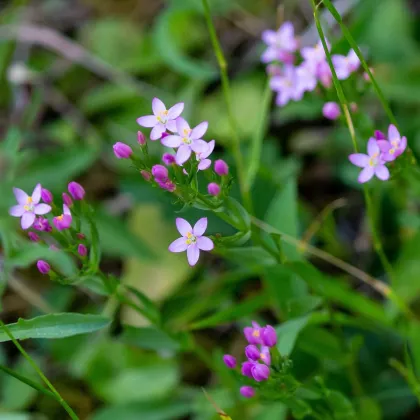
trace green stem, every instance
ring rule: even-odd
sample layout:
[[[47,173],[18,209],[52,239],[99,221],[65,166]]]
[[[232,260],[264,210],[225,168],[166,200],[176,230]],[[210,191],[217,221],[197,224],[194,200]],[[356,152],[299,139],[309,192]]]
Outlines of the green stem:
[[[346,122],[348,127],[355,152],[358,153],[358,149],[353,122],[349,110],[347,100],[339,80],[338,80],[332,60],[320,22],[318,13],[318,9],[315,3],[315,0],[311,0],[313,8],[315,22],[326,56],[332,75],[333,83],[337,92],[337,95],[341,104]],[[392,267],[387,258],[384,252],[380,237],[377,231],[373,212],[372,201],[369,190],[364,185],[364,192],[367,208],[368,217],[372,234],[374,248],[379,257],[384,269],[387,273],[392,283],[393,275]]]
[[[23,356],[37,373],[44,382],[52,392],[56,399],[67,412],[71,419],[75,420],[79,420],[79,418],[63,398],[37,365],[35,362],[23,348],[20,344],[14,337],[8,327],[4,324],[2,320],[0,320],[0,325],[3,329]]]
[[[252,208],[252,204],[249,191],[246,187],[245,170],[241,152],[237,126],[233,111],[230,85],[227,70],[227,63],[223,54],[216,32],[212,19],[208,0],[202,0],[206,20],[213,49],[217,59],[220,70],[222,86],[226,104],[228,116],[232,133],[232,150],[236,164],[240,188],[244,204],[249,212]]]

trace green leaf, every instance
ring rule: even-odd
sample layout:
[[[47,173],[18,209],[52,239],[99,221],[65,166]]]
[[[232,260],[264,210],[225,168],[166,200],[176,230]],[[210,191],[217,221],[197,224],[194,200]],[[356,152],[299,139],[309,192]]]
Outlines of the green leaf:
[[[189,10],[185,10],[169,7],[159,15],[154,28],[154,44],[159,54],[166,64],[175,71],[187,77],[202,80],[210,80],[216,78],[218,73],[214,66],[202,61],[195,60],[187,56],[182,50],[180,43],[196,38],[192,34],[197,34],[196,18],[197,14]]]
[[[282,357],[283,356],[289,356],[292,352],[299,334],[307,325],[310,319],[310,315],[305,316],[287,321],[278,327],[276,329],[278,339],[277,343],[277,347]]]
[[[287,234],[297,239],[299,234],[298,219],[298,208],[297,185],[296,179],[294,177],[289,179],[273,199],[269,207],[265,217],[266,222],[282,232]],[[294,246],[284,243],[283,248],[284,255],[291,260],[301,260],[302,256]]]
[[[274,257],[264,249],[260,247],[245,247],[243,248],[229,248],[221,250],[220,251],[225,257],[232,260],[237,263],[241,265],[245,265],[251,269],[255,269],[270,265],[273,265],[277,263]]]
[[[166,333],[154,327],[142,327],[124,326],[123,332],[121,337],[122,341],[140,348],[148,350],[163,351],[178,351],[181,345]]]
[[[354,312],[362,315],[383,325],[391,325],[391,322],[382,306],[377,303],[350,289],[349,285],[327,276],[320,272],[314,267],[309,264],[295,262],[286,265],[289,267],[304,280],[306,281],[311,288],[315,290],[318,294],[339,304],[345,308]]]
[[[366,397],[362,397],[356,400],[356,405],[359,419],[380,420],[383,418],[380,406],[373,398]]]
[[[348,398],[341,393],[337,391],[331,391],[327,393],[326,400],[328,404],[334,415],[334,419],[339,420],[356,420],[356,414],[354,409],[351,403]]]
[[[69,255],[62,251],[51,250],[47,246],[35,243],[25,243],[18,248],[7,262],[8,265],[16,267],[28,267],[36,261],[42,259],[47,261],[62,274],[68,277],[75,275],[78,272],[74,261]]]
[[[37,317],[30,319],[19,319],[17,323],[7,325],[14,337],[21,340],[31,338],[40,339],[38,338],[55,339],[93,332],[103,328],[110,324],[111,320],[102,316],[89,314],[67,313],[61,313],[57,314],[50,314]],[[3,329],[0,332],[0,342],[10,341],[10,338]]]
[[[130,286],[126,286],[128,290],[135,295],[138,300],[141,304],[145,312],[146,313],[153,319],[157,322],[161,321],[160,320],[160,314],[159,310],[152,300],[149,299],[144,293],[139,290],[135,288]]]
[[[234,321],[237,320],[254,312],[257,311],[266,305],[267,301],[267,296],[265,293],[256,295],[240,303],[234,304],[229,307],[228,308],[199,321],[196,322],[191,325],[190,329],[198,329],[207,328],[212,326]]]

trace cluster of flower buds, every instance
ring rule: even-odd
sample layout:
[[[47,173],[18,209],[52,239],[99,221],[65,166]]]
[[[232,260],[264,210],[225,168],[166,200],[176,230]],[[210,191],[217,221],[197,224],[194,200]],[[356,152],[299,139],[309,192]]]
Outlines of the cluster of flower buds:
[[[151,128],[150,141],[160,141],[163,146],[171,149],[174,153],[166,152],[162,154],[161,163],[154,162],[148,151],[148,143],[145,135],[139,131],[137,137],[137,142],[140,146],[141,155],[135,152],[130,145],[118,141],[113,147],[115,156],[120,159],[130,159],[139,171],[144,180],[158,187],[176,195],[181,202],[190,205],[195,202],[202,207],[217,208],[227,196],[230,188],[229,166],[221,159],[215,161],[212,170],[212,161],[210,157],[215,147],[215,140],[205,141],[203,137],[207,131],[208,123],[204,121],[192,129],[185,119],[181,117],[184,107],[184,103],[178,103],[168,109],[160,99],[154,98],[152,102],[153,115],[143,116],[137,119],[137,123],[142,127]],[[170,252],[178,252],[187,251],[188,262],[192,266],[196,264],[201,250],[206,251],[213,249],[213,242],[208,238],[202,236],[207,226],[207,218],[201,218],[193,229],[188,222],[180,218],[176,220],[177,227],[182,237],[171,244],[169,248]],[[205,177],[209,181],[205,192],[199,191],[197,173],[205,170]]]
[[[23,230],[34,229],[28,231],[28,236],[31,241],[36,242],[47,242],[51,250],[58,250],[61,246],[69,244],[63,244],[63,236],[58,233],[61,231],[69,231],[72,239],[76,244],[72,244],[75,251],[82,258],[86,256],[88,252],[87,246],[83,243],[85,239],[85,235],[72,229],[73,217],[72,213],[70,209],[75,206],[74,202],[82,201],[85,195],[85,191],[83,187],[75,181],[68,184],[68,195],[66,192],[62,194],[62,207],[57,205],[54,201],[52,193],[48,190],[37,184],[31,195],[18,188],[14,188],[13,191],[18,204],[10,208],[9,213],[12,216],[21,218],[21,226]],[[46,274],[50,273],[51,269],[50,265],[44,260],[37,261],[37,268],[42,274]]]
[[[374,134],[374,137],[370,138],[367,144],[367,154],[358,153],[352,154],[349,157],[350,162],[359,167],[363,168],[359,175],[358,180],[361,183],[365,183],[375,176],[380,180],[385,181],[389,179],[390,175],[389,169],[385,165],[388,163],[393,161],[404,152],[407,146],[407,138],[401,136],[397,128],[391,124],[388,130],[388,139],[383,132],[377,130]]]
[[[314,91],[319,82],[325,89],[332,86],[332,73],[327,61],[324,49],[320,40],[315,46],[300,48],[299,39],[295,37],[294,28],[292,22],[284,22],[278,31],[266,30],[262,33],[262,39],[267,47],[261,58],[262,62],[268,65],[267,70],[271,78],[270,86],[277,94],[276,102],[278,106],[284,106],[290,101],[298,101],[302,99],[305,92]],[[345,80],[360,68],[360,61],[355,52],[351,49],[347,56],[339,55],[332,55],[333,65],[339,80]],[[337,107],[334,111],[331,115],[336,115]]]
[[[269,325],[261,327],[256,322],[252,322],[252,327],[244,327],[244,334],[248,344],[245,348],[245,355],[248,360],[242,363],[241,374],[258,382],[266,381],[270,375],[271,356],[270,349],[277,344],[277,337],[275,329]],[[228,354],[224,354],[223,358],[225,365],[231,369],[235,369],[237,365],[236,357]],[[252,398],[255,394],[255,389],[251,386],[244,386],[240,388],[240,393],[247,398]]]

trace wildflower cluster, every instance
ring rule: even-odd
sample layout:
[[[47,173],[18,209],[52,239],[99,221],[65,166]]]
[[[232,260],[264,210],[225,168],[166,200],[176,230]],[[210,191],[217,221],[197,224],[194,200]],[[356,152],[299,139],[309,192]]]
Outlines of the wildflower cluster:
[[[163,153],[160,163],[154,162],[148,151],[148,143],[145,135],[139,131],[137,139],[141,153],[134,152],[132,147],[127,144],[119,142],[113,145],[114,155],[120,159],[130,159],[146,182],[172,193],[177,198],[178,202],[204,209],[214,210],[220,207],[229,192],[231,180],[228,176],[229,172],[228,165],[222,160],[215,160],[212,170],[212,162],[210,158],[215,148],[215,139],[207,142],[203,138],[208,128],[208,123],[204,121],[192,129],[188,123],[181,115],[184,109],[184,103],[178,103],[168,109],[160,99],[154,98],[152,102],[153,115],[143,116],[137,119],[137,123],[142,127],[151,128],[150,140],[155,141],[160,140],[161,144],[175,153],[167,152]],[[182,236],[168,247],[171,252],[187,252],[188,261],[191,266],[196,265],[201,251],[209,251],[213,249],[213,241],[203,235],[207,227],[207,218],[200,219],[193,228],[185,219],[178,218],[176,222],[177,228]],[[205,192],[199,191],[199,183],[197,175],[201,171],[205,172],[204,176],[209,181]]]
[[[244,327],[244,336],[249,344],[245,348],[245,355],[248,360],[242,363],[241,371],[242,375],[259,382],[266,381],[270,375],[271,358],[270,349],[276,345],[277,341],[277,337],[275,329],[269,325],[261,327],[256,322],[252,322],[252,327]],[[228,368],[235,369],[237,365],[236,357],[225,353],[223,358],[224,362]],[[247,385],[240,388],[240,392],[245,398],[252,398],[255,394],[255,388]]]
[[[277,32],[268,29],[262,33],[262,39],[267,47],[261,58],[263,63],[268,64],[267,71],[271,78],[270,83],[271,89],[277,93],[276,103],[280,107],[284,106],[290,101],[300,101],[305,93],[314,91],[319,82],[324,88],[330,88],[332,84],[332,73],[327,61],[324,49],[320,40],[314,47],[300,47],[299,39],[295,36],[293,24],[289,22],[284,22]],[[332,55],[332,60],[338,79],[345,80],[360,68],[360,61],[355,52],[351,49],[347,56],[339,55]],[[330,102],[324,111],[324,115],[328,118],[333,119],[337,118],[339,114],[339,108],[336,103],[334,107]]]
[[[54,200],[52,193],[48,190],[37,184],[31,195],[18,188],[14,188],[13,191],[18,204],[10,208],[9,212],[12,216],[21,218],[21,226],[23,230],[28,230],[28,236],[31,241],[39,243],[46,243],[52,251],[62,249],[73,253],[83,260],[88,255],[88,248],[85,243],[86,239],[85,235],[80,232],[80,224],[79,214],[81,206],[78,204],[84,199],[85,193],[84,188],[79,184],[71,181],[68,185],[68,195],[65,191],[62,195],[62,205],[58,205]],[[38,260],[36,265],[39,271],[43,274],[50,274],[51,278],[56,278],[56,274],[52,271],[49,262],[42,260]],[[76,210],[76,220],[74,220],[72,212],[70,209]]]
[[[358,153],[349,155],[350,162],[359,167],[363,168],[359,175],[358,180],[361,183],[365,183],[375,176],[379,179],[384,181],[389,179],[390,175],[389,170],[385,165],[388,163],[393,161],[404,152],[407,146],[407,138],[401,136],[397,128],[391,124],[388,130],[388,138],[380,131],[375,131],[374,137],[370,138],[367,145],[367,154]]]

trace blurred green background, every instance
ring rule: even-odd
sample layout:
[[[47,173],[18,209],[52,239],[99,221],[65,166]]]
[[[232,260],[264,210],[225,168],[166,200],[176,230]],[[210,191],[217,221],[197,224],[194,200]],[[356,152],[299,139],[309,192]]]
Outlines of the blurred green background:
[[[126,162],[115,159],[111,147],[117,140],[136,145],[137,117],[149,114],[154,95],[171,104],[181,101],[186,103],[185,114],[192,126],[204,120],[210,121],[207,140],[216,139],[216,155],[234,164],[228,151],[231,138],[218,71],[199,0],[41,0],[2,2],[0,22],[0,198],[0,232],[25,244],[17,221],[6,214],[13,202],[12,185],[31,191],[37,182],[59,195],[71,179],[82,183],[96,209],[103,253],[102,268],[120,277],[123,283],[135,286],[159,304],[164,318],[176,333],[194,327],[196,341],[213,354],[217,364],[225,351],[240,355],[244,342],[239,331],[262,308],[266,320],[286,320],[294,311],[301,315],[323,304],[321,297],[308,294],[306,285],[290,277],[278,292],[281,311],[272,311],[271,296],[261,288],[259,261],[239,254],[229,262],[208,254],[195,269],[188,268],[185,256],[167,253],[167,245],[178,236],[174,227],[175,211],[171,197],[145,184]],[[52,341],[30,340],[24,345],[82,419],[111,420],[215,419],[217,415],[200,388],[204,386],[220,407],[230,414],[239,403],[233,389],[221,384],[219,376],[191,354],[180,352],[179,343],[147,326],[144,320],[126,308],[118,308],[110,335],[96,334]],[[314,239],[315,244],[375,275],[380,275],[379,265],[371,251],[366,234],[363,199],[356,178],[357,170],[346,161],[352,147],[346,128],[337,128],[322,118],[322,97],[307,94],[304,100],[281,109],[272,106],[262,153],[262,162],[253,191],[256,215],[295,236],[303,234],[315,216],[334,200],[344,197],[346,205],[327,217]],[[420,85],[420,7],[417,1],[389,0],[346,0],[338,2],[353,34],[367,56],[415,154],[420,155],[419,125]],[[291,20],[307,44],[317,42],[310,3],[303,0],[274,1],[270,0],[209,0],[220,40],[229,65],[235,115],[238,122],[242,152],[247,156],[250,141],[256,129],[266,81],[265,69],[258,59],[264,48],[259,36],[265,28],[276,28],[281,18]],[[359,355],[369,416],[360,419],[419,419],[416,402],[404,380],[386,364],[389,357],[401,354],[401,338],[389,331],[360,332],[355,326],[347,335],[365,337]],[[45,313],[62,311],[100,313],[106,299],[90,286],[71,288],[51,283],[37,273],[29,256],[27,262],[3,279],[2,319],[8,322]],[[399,273],[398,293],[415,304],[420,292],[417,230],[420,225],[415,189],[403,197],[384,186],[376,197],[387,249]],[[298,339],[292,358],[301,379],[317,371],[328,374],[343,389],[340,343],[329,329],[314,325],[305,329]],[[61,406],[13,378],[0,373],[0,420],[65,419]],[[268,420],[287,419],[285,405],[252,403],[245,418]],[[0,346],[0,361],[37,381],[37,377],[10,343]],[[364,106],[378,129],[385,130],[389,123],[375,98],[368,96]],[[209,233],[232,234],[231,228],[209,215]],[[333,24],[327,34],[339,52],[349,48]],[[374,300],[379,298],[354,281],[356,291]],[[203,214],[191,209],[183,217],[194,220]],[[232,310],[240,303],[247,305],[239,317]],[[164,151],[158,144],[149,145],[157,157]],[[333,268],[321,263],[320,268],[332,275],[337,274]],[[222,310],[221,322],[210,316]]]

